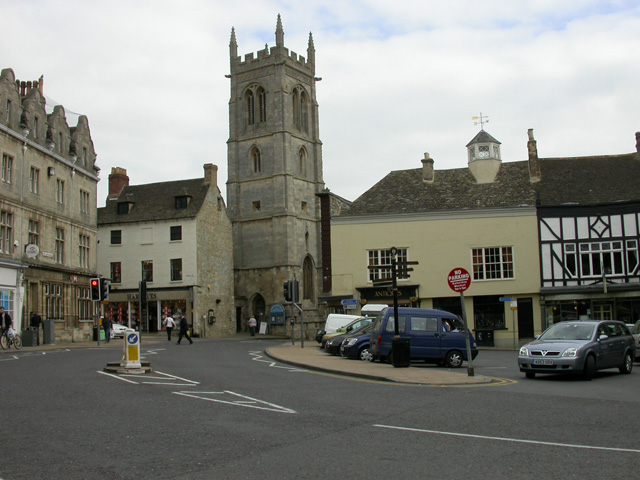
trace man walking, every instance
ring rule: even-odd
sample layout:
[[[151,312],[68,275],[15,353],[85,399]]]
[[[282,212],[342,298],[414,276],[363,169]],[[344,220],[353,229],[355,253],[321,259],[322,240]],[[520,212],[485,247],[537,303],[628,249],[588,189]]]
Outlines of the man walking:
[[[180,344],[183,337],[184,335],[191,345],[193,342],[188,333],[188,326],[186,318],[184,314],[182,314],[180,318],[180,324],[179,337],[177,343],[178,344]]]
[[[112,323],[112,322],[111,318],[107,315],[103,320],[103,325],[105,333],[105,343],[109,343],[111,335]]]
[[[169,315],[167,315],[164,321],[164,324],[167,332],[168,340],[169,341],[171,341],[171,337],[173,328],[176,326],[175,323],[174,319]]]
[[[37,341],[37,344],[39,347],[40,343],[40,327],[42,324],[42,318],[36,312],[32,312],[32,314],[30,320],[30,326],[35,329],[35,333]]]

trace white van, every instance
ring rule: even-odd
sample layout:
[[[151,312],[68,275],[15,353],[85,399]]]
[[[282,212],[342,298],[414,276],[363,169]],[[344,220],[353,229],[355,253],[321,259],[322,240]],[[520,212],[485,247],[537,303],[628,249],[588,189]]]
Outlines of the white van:
[[[321,343],[324,335],[328,333],[333,333],[338,329],[348,324],[354,320],[361,317],[360,315],[338,314],[329,314],[327,317],[324,328],[318,331],[316,337],[316,342]]]
[[[361,316],[373,317],[377,316],[377,314],[389,306],[385,304],[364,304],[361,309]]]

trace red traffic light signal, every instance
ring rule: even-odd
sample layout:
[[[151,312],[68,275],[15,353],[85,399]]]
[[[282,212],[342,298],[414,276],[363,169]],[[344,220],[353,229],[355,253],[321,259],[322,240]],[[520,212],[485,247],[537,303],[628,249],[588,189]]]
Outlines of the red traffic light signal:
[[[90,286],[91,300],[94,301],[100,301],[101,299],[101,292],[100,279],[98,278],[92,278],[90,281]]]

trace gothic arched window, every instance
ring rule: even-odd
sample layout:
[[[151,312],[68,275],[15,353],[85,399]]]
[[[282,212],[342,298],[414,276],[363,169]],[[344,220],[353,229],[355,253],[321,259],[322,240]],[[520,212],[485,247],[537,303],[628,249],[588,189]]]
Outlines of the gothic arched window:
[[[253,125],[255,121],[255,102],[253,92],[250,90],[245,93],[245,101],[247,116],[247,125]]]
[[[313,285],[313,263],[311,258],[308,256],[304,259],[303,266],[303,292],[302,299],[309,300],[313,301],[313,294],[314,290]]]
[[[294,125],[301,130],[308,131],[308,106],[309,102],[307,94],[300,86],[294,89],[292,97],[293,117]]]
[[[254,173],[260,173],[262,169],[261,168],[261,153],[258,147],[254,146],[251,151],[250,154],[252,168]]]
[[[258,119],[259,123],[265,123],[267,114],[266,111],[266,92],[262,87],[258,87],[257,91],[259,110],[259,114]]]
[[[299,150],[298,154],[299,166],[299,171],[302,176],[306,176],[307,172],[307,153],[306,149],[303,147]]]
[[[251,126],[257,123],[265,123],[267,118],[266,103],[266,92],[261,86],[255,85],[249,86],[244,95],[245,106],[247,119],[247,125]]]

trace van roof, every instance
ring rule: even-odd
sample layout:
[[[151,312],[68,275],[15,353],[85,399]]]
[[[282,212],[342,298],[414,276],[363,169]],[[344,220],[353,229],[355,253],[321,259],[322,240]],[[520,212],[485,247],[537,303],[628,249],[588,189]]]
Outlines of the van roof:
[[[459,317],[455,314],[447,311],[436,309],[427,309],[407,307],[398,307],[398,312],[404,314],[419,313],[431,315],[442,315],[442,314],[455,317]],[[384,313],[388,311],[393,312],[393,307],[389,307],[386,309],[384,309]]]

